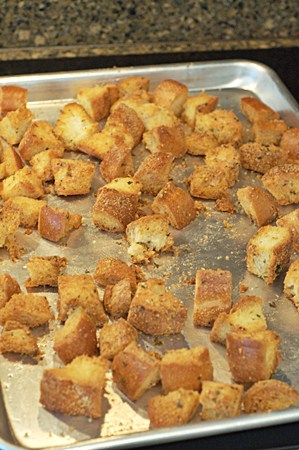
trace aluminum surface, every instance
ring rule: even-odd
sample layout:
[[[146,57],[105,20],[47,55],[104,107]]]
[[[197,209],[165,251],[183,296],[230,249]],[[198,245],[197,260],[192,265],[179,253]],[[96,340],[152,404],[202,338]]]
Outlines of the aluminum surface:
[[[160,387],[153,388],[135,403],[129,401],[108,381],[104,404],[104,413],[101,419],[92,421],[82,417],[68,417],[46,411],[39,403],[39,383],[43,368],[60,364],[52,348],[52,338],[58,323],[51,322],[49,328],[38,328],[39,343],[44,353],[44,359],[37,364],[25,358],[0,356],[0,373],[3,397],[9,425],[18,445],[9,435],[2,404],[0,434],[1,449],[54,447],[90,449],[131,447],[230,432],[299,420],[299,408],[263,415],[242,416],[238,418],[215,422],[200,422],[198,415],[189,425],[165,430],[150,430],[145,407],[149,397],[160,393]],[[171,230],[180,255],[165,254],[157,257],[154,265],[143,270],[147,276],[162,277],[171,291],[187,305],[189,311],[186,325],[181,335],[162,338],[157,348],[155,338],[141,336],[140,341],[145,348],[155,348],[162,353],[165,349],[201,345],[208,345],[213,364],[215,381],[231,382],[224,347],[209,342],[209,329],[195,328],[192,324],[192,310],[194,286],[185,282],[194,276],[198,268],[219,268],[231,270],[233,274],[233,301],[239,299],[239,282],[248,286],[247,295],[261,295],[264,299],[264,311],[267,317],[268,327],[278,332],[281,337],[282,360],[274,378],[287,381],[299,390],[298,360],[299,354],[299,316],[294,307],[282,294],[283,275],[271,286],[266,286],[264,282],[246,271],[244,259],[246,245],[256,228],[241,211],[233,215],[213,211],[213,202],[205,202],[209,212],[209,216],[199,215],[194,222],[181,231]],[[298,105],[276,75],[268,67],[247,61],[224,61],[208,63],[198,63],[106,70],[97,70],[46,75],[7,77],[0,79],[1,84],[17,84],[29,89],[29,107],[38,118],[47,120],[54,124],[62,106],[73,99],[79,88],[108,80],[115,81],[134,74],[149,76],[152,90],[160,80],[172,78],[185,83],[194,94],[204,89],[208,92],[219,96],[219,107],[231,109],[242,119],[239,103],[241,96],[255,95],[280,113],[290,126],[299,126]],[[114,256],[129,262],[126,249],[127,245],[121,234],[112,234],[99,231],[92,223],[90,214],[94,200],[94,195],[65,199],[49,196],[49,204],[79,212],[84,216],[84,226],[71,234],[65,246],[40,239],[36,231],[29,235],[24,234],[23,230],[18,231],[17,238],[26,251],[19,262],[12,264],[4,250],[0,250],[1,273],[7,271],[23,285],[28,276],[26,261],[33,255],[65,255],[69,261],[67,273],[93,273],[98,260],[106,256]],[[201,157],[185,156],[177,165],[172,174],[175,181],[183,187],[182,180],[191,173],[195,165],[203,161]],[[250,184],[256,186],[260,185],[259,177],[242,170],[240,181],[232,190],[234,203],[237,188]],[[56,310],[57,292],[53,289],[37,289],[33,292],[45,292],[53,309]],[[93,193],[104,183],[97,169],[92,188]],[[141,145],[134,150],[135,160],[143,158],[146,153]],[[86,155],[66,153],[66,157],[86,159]],[[293,208],[283,207],[280,212],[284,214]]]

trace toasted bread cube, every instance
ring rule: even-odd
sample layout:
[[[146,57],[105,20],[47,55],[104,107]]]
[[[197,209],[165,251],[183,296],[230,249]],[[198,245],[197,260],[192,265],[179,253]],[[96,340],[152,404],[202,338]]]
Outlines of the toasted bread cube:
[[[98,291],[93,279],[90,275],[60,275],[58,278],[58,313],[59,311],[58,319],[64,321],[72,310],[80,306],[86,311],[98,326],[102,326],[109,320],[104,311],[103,305],[99,297]]]
[[[137,342],[138,334],[137,330],[133,327],[125,320],[123,318],[119,318],[116,322],[105,324],[100,331],[100,337],[99,341],[100,351],[100,355],[104,358],[109,359],[113,359],[118,353],[126,348],[132,341]]]
[[[79,90],[77,97],[78,102],[83,106],[85,110],[94,121],[98,121],[108,116],[111,107],[113,103],[117,100],[119,95],[117,86],[113,84],[106,84],[102,85],[98,85],[91,87],[85,87]]]
[[[39,354],[39,350],[36,337],[34,337],[30,331],[29,327],[18,322],[13,320],[8,320],[5,324],[1,335],[0,336],[0,353],[17,353],[30,356],[36,356]]]
[[[292,245],[294,249],[295,249],[298,254],[299,250],[299,208],[298,208],[293,211],[281,217],[276,221],[276,225],[288,228],[292,235]]]
[[[160,126],[169,127],[175,127],[181,125],[179,120],[172,111],[162,107],[156,104],[152,103],[145,102],[143,101],[136,105],[136,109],[135,110],[139,117],[142,121],[145,127],[146,131],[152,130],[153,128],[162,127]]]
[[[243,129],[242,124],[235,114],[229,110],[219,109],[206,114],[197,111],[195,118],[195,131],[201,133],[208,134],[213,136],[218,140],[219,145],[224,144],[231,144],[237,147],[241,145],[243,138]]]
[[[213,135],[195,132],[190,133],[192,134],[186,134],[185,139],[185,145],[187,153],[197,156],[200,155],[205,155],[209,149],[215,148],[219,146],[217,139]]]
[[[95,171],[95,164],[91,162],[79,160],[65,159],[54,158],[51,163],[54,177],[54,188],[57,195],[65,196],[74,195],[81,195],[88,194],[91,189],[91,185]]]
[[[119,282],[120,280],[128,278],[130,280],[130,284],[132,292],[135,292],[137,283],[136,278],[136,273],[133,266],[129,266],[125,262],[115,258],[107,257],[98,261],[94,274],[94,278],[97,283],[102,286],[113,285]]]
[[[16,279],[14,279],[11,275],[7,273],[4,273],[0,275],[0,308],[3,308],[7,302],[12,296],[14,294],[21,293],[21,289]]]
[[[184,327],[187,316],[187,309],[183,302],[176,298],[170,291],[166,290],[165,281],[158,279],[150,279],[138,284],[136,292],[131,303],[127,320],[132,325],[139,330],[150,335],[168,335],[180,333]]]
[[[242,167],[246,169],[252,170],[263,174],[273,167],[283,164],[285,161],[285,157],[283,153],[279,147],[275,145],[271,144],[266,144],[255,142],[250,142],[242,145],[239,149]]]
[[[97,123],[92,119],[81,105],[76,103],[69,103],[64,106],[55,125],[54,132],[59,139],[63,142],[65,149],[74,151],[78,150],[78,145],[81,140],[87,138],[97,132],[99,128]]]
[[[292,236],[290,231],[287,228],[268,225],[259,229],[248,242],[246,250],[246,262],[248,271],[260,277],[268,284],[272,284],[278,275],[286,270],[288,266],[290,258],[292,243]]]
[[[0,114],[3,116],[9,112],[14,111],[21,108],[26,106],[28,98],[28,90],[19,86],[15,85],[5,85],[0,87]]]
[[[216,199],[226,197],[228,196],[228,180],[225,173],[222,169],[215,168],[203,165],[198,165],[193,172],[185,181],[189,191],[192,196],[205,199]]]
[[[224,170],[227,178],[229,187],[233,187],[238,180],[241,162],[239,152],[230,144],[225,144],[227,145],[222,145],[213,149],[209,149],[206,153],[205,160],[206,165],[212,168],[218,168]]]
[[[172,79],[168,79],[160,82],[156,87],[153,92],[153,102],[163,107],[172,111],[176,116],[180,116],[182,112],[183,108],[188,96],[188,90],[187,86],[177,81]]]
[[[19,196],[9,198],[9,199],[5,201],[4,206],[4,210],[11,210],[18,211],[20,216],[20,226],[27,228],[34,228],[37,226],[40,208],[48,203],[44,200],[39,200],[27,197]]]
[[[265,380],[256,382],[253,386],[251,386],[245,394],[243,402],[245,413],[268,412],[286,409],[296,405],[298,400],[298,393],[296,390],[286,383],[278,380],[270,379],[272,380]]]
[[[239,416],[241,413],[243,386],[236,384],[229,384],[211,381],[203,381],[202,386],[202,390],[200,395],[201,413],[200,415],[202,420],[217,420]]]
[[[131,177],[134,173],[134,169],[132,156],[130,147],[126,148],[119,148],[121,149],[116,148],[111,150],[103,156],[103,160],[100,165],[100,172],[104,180],[108,183],[112,181],[113,179],[118,178]]]
[[[139,180],[142,184],[142,191],[154,195],[156,195],[165,184],[168,181],[170,173],[172,169],[174,157],[171,153],[157,152],[159,153],[154,153],[146,157],[140,165],[138,169],[135,174],[135,178]]]
[[[53,319],[53,315],[50,309],[47,298],[44,296],[34,294],[16,293],[8,300],[2,309],[0,309],[0,324],[2,325],[9,320],[17,321],[24,325],[33,328],[48,323],[49,320]]]
[[[126,236],[130,246],[127,251],[131,257],[133,262],[147,262],[161,252],[172,249],[174,241],[169,232],[168,220],[163,216],[156,214],[146,216],[129,223],[126,229]]]
[[[25,281],[25,287],[29,288],[41,286],[58,286],[58,277],[61,273],[67,263],[67,259],[65,257],[55,256],[33,256],[28,259],[27,266],[30,278]]]
[[[159,366],[160,362],[156,354],[146,352],[133,340],[125,349],[119,352],[114,358],[112,365],[113,380],[117,386],[130,400],[134,401],[140,398],[144,393],[158,382],[160,378],[159,373]]]
[[[202,381],[205,380],[213,380],[213,369],[208,349],[209,348],[197,346],[190,349],[184,349],[186,348],[168,351],[162,358],[160,366],[160,373],[163,390],[166,392],[174,391],[180,388],[188,389],[197,391],[201,391]]]
[[[242,97],[240,103],[242,111],[249,121],[253,123],[259,120],[268,120],[279,119],[279,114],[272,109],[267,105],[257,98],[251,97]]]
[[[118,85],[119,93],[120,97],[137,93],[140,91],[149,91],[150,82],[149,78],[142,76],[130,76],[132,77],[127,77],[119,81]]]
[[[12,209],[10,210],[5,209],[0,212],[0,248],[6,247],[10,253],[11,250],[11,256],[13,260],[15,259],[13,255],[14,251],[13,247],[15,246],[15,234],[20,224],[20,216],[19,212]],[[17,255],[16,256],[17,259]]]
[[[38,120],[33,122],[26,131],[19,145],[18,149],[21,156],[23,160],[27,161],[31,160],[33,156],[43,151],[50,150],[56,150],[60,153],[63,153],[64,149],[62,142],[55,136],[53,128],[48,122],[42,120]]]
[[[3,180],[2,185],[2,193],[1,193],[3,200],[14,197],[19,196],[23,196],[37,199],[38,198],[44,195],[44,191],[41,180],[36,174],[33,170],[26,166],[21,169],[17,170],[14,174]]]
[[[22,108],[12,111],[8,112],[5,116],[0,122],[0,136],[6,140],[9,144],[14,145],[19,144],[24,134],[34,118],[34,114],[28,109],[24,106],[20,107]]]
[[[196,211],[195,202],[189,194],[189,193],[178,187],[170,180],[161,190],[155,198],[151,207],[154,213],[164,215],[172,226],[177,229],[182,229],[193,221],[196,216]]]
[[[243,209],[248,217],[255,225],[259,227],[270,224],[277,217],[278,211],[278,205],[277,201],[273,198],[271,194],[260,188],[250,186],[246,186],[246,187],[238,189],[237,194],[238,199]]]
[[[195,96],[189,96],[183,106],[183,111],[181,116],[182,120],[188,124],[193,131],[195,124],[195,119],[197,112],[204,113],[209,113],[215,110],[218,102],[218,97],[206,94],[204,91],[199,94]]]
[[[168,126],[166,125],[162,125],[152,128],[143,134],[143,143],[148,150],[152,153],[162,152],[171,153],[176,159],[182,156],[186,153],[185,136],[184,131],[181,125]]]
[[[134,148],[140,141],[144,131],[144,127],[143,123],[139,117],[135,110],[124,104],[120,104],[118,107],[113,109],[113,110],[107,119],[105,126],[105,129],[112,127],[116,127],[121,126],[126,132],[132,136],[133,140],[133,144]]]
[[[227,358],[233,379],[237,382],[246,383],[250,383],[271,378],[275,371],[280,361],[280,352],[278,348],[280,340],[279,336],[274,332],[270,330],[255,332],[232,332],[227,334]]]
[[[142,121],[142,116],[140,113],[139,109],[142,105],[147,104],[152,101],[152,94],[145,90],[134,91],[133,93],[122,96],[113,104],[111,108],[111,113],[121,105],[125,105],[133,109],[137,114]]]
[[[38,177],[43,181],[51,181],[54,177],[52,167],[52,160],[56,158],[61,158],[64,153],[56,150],[45,150],[33,156],[34,157],[30,160],[30,164]]]
[[[86,311],[82,308],[78,306],[68,317],[64,325],[56,331],[54,338],[54,349],[63,363],[66,364],[70,363],[73,359],[81,355],[93,356],[97,354],[97,346],[96,325],[94,321]]]
[[[107,363],[100,358],[82,355],[76,358],[70,363],[64,367],[45,369],[41,380],[40,389],[40,402],[47,410],[61,413],[67,415],[81,415],[96,419],[101,416],[102,403],[103,393],[105,385],[105,376],[107,369]]]
[[[105,310],[112,318],[116,319],[120,317],[126,317],[128,313],[131,302],[132,296],[131,287],[129,278],[124,278],[116,283],[115,285],[108,285],[105,290],[103,301]]]
[[[12,175],[20,169],[22,169],[24,165],[19,155],[13,147],[9,145],[7,145],[2,149],[1,159],[3,166],[4,171],[3,172],[3,176],[0,177],[0,179],[11,176]]]
[[[263,176],[262,181],[264,186],[275,198],[280,205],[286,205],[295,203],[299,203],[299,166],[290,164],[285,164],[278,167],[274,167],[271,169]]]
[[[196,273],[195,294],[194,299],[193,324],[197,326],[211,326],[221,312],[228,312],[231,306],[232,298],[232,276],[231,272],[219,269],[215,270],[207,269],[199,269]]]
[[[226,344],[226,337],[228,333],[232,331],[232,328],[228,320],[229,314],[225,312],[223,312],[218,315],[213,324],[210,334],[210,339],[212,342],[216,342],[221,344],[225,346]]]
[[[40,236],[44,238],[54,242],[58,242],[69,234],[69,232],[80,227],[82,222],[82,216],[78,214],[62,209],[45,205],[40,208],[38,222],[38,232]]]
[[[299,259],[295,259],[297,260],[293,261],[288,270],[284,280],[284,293],[287,298],[288,298],[294,303],[295,307],[299,310]]]
[[[283,133],[282,138],[280,143],[280,147],[282,151],[286,156],[289,160],[298,160],[299,158],[299,128],[290,128]]]
[[[259,143],[266,144],[270,144],[279,145],[282,138],[283,134],[288,128],[286,124],[283,120],[279,119],[275,119],[271,120],[258,120],[254,122],[253,127],[253,132],[255,141]]]
[[[183,425],[189,422],[197,412],[199,401],[199,395],[196,391],[181,389],[169,393],[166,395],[161,395],[150,398],[148,404],[148,414],[150,421],[151,428],[159,428]]]

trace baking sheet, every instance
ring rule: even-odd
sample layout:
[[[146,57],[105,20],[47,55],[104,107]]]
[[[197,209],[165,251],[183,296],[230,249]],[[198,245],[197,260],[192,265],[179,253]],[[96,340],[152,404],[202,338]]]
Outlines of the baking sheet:
[[[83,449],[120,448],[172,441],[299,420],[299,408],[263,415],[242,416],[238,418],[215,422],[200,422],[197,415],[189,425],[162,430],[149,430],[146,407],[149,397],[160,393],[160,387],[153,388],[136,403],[128,401],[108,380],[104,404],[103,417],[98,420],[90,420],[84,417],[70,417],[50,413],[39,405],[39,383],[43,368],[60,364],[52,348],[52,337],[58,324],[52,321],[47,329],[40,327],[36,332],[39,336],[39,344],[46,355],[37,365],[25,358],[0,356],[0,373],[3,397],[12,434],[18,445],[3,432],[0,441],[2,448],[79,447]],[[204,268],[231,270],[233,274],[233,301],[239,299],[239,282],[249,286],[248,295],[261,295],[264,299],[264,308],[269,328],[275,330],[281,337],[282,360],[274,377],[290,383],[299,390],[298,360],[299,336],[299,317],[294,307],[282,294],[283,275],[271,286],[266,286],[264,282],[246,271],[245,262],[245,245],[256,229],[243,213],[232,215],[213,211],[214,202],[205,202],[211,217],[200,216],[191,224],[181,231],[171,230],[179,254],[178,259],[171,254],[164,254],[155,259],[155,264],[144,270],[147,277],[151,276],[164,278],[169,289],[188,306],[188,318],[182,334],[162,339],[158,349],[162,354],[165,349],[202,345],[208,346],[213,364],[215,381],[231,382],[223,346],[210,343],[209,336],[210,329],[195,328],[192,323],[192,311],[194,287],[185,281],[194,276],[198,268]],[[73,100],[79,88],[108,80],[112,82],[131,75],[143,75],[151,78],[151,90],[160,80],[172,78],[186,84],[194,95],[204,89],[209,93],[219,95],[219,107],[233,110],[242,119],[239,103],[241,96],[255,95],[279,112],[290,126],[299,126],[298,105],[278,78],[270,69],[262,65],[246,61],[209,62],[107,70],[97,70],[33,76],[4,77],[0,80],[1,84],[17,84],[29,89],[29,107],[38,118],[47,120],[54,124],[63,105]],[[127,245],[121,234],[112,234],[99,231],[92,223],[90,212],[95,199],[91,195],[64,199],[53,196],[48,197],[49,204],[76,211],[84,216],[84,226],[71,234],[65,246],[40,239],[36,231],[27,236],[21,228],[17,233],[17,239],[26,250],[20,261],[16,263],[9,262],[6,251],[0,249],[1,273],[7,271],[23,285],[28,276],[26,261],[33,255],[65,255],[68,259],[67,273],[93,273],[98,260],[106,256],[118,257],[128,262]],[[174,180],[183,187],[182,180],[191,173],[195,165],[203,161],[200,157],[185,156],[178,164],[172,173]],[[235,193],[238,188],[249,184],[259,186],[259,178],[243,170],[239,182],[231,191],[235,202]],[[56,310],[57,292],[53,289],[34,290],[45,293],[53,309]],[[141,335],[140,342],[147,349],[155,347],[155,338]],[[143,158],[147,154],[140,144],[133,152],[135,161]],[[97,169],[92,188],[93,193],[104,183]],[[86,155],[78,153],[66,153],[66,157],[87,159]],[[283,207],[281,213],[287,213],[292,208]]]

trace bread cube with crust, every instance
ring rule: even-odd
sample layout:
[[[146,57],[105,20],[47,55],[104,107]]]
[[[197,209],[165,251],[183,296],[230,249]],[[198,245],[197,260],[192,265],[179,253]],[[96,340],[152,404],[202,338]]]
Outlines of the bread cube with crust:
[[[274,119],[272,120],[258,120],[254,122],[253,127],[253,132],[255,141],[259,143],[266,144],[270,144],[279,145],[281,140],[284,133],[288,128],[284,120],[280,119]]]
[[[138,284],[136,292],[131,303],[127,320],[133,326],[146,334],[153,335],[168,335],[180,333],[184,327],[187,316],[187,309],[183,302],[176,298],[171,292],[166,289],[164,280],[152,278]]]
[[[167,392],[176,390],[180,388],[197,391],[201,390],[203,380],[213,380],[213,368],[210,357],[209,352],[207,347],[198,346],[189,349],[185,348],[167,351],[162,358],[160,366],[160,373],[162,386],[164,391]]]
[[[288,266],[290,258],[292,245],[292,237],[291,233],[287,228],[281,227],[276,227],[269,225],[267,225],[260,228],[252,237],[249,241],[246,248],[246,262],[248,271],[263,279],[268,284],[272,284],[278,275],[286,270]]]
[[[6,200],[13,197],[20,196],[28,197],[36,199],[44,195],[44,191],[41,180],[32,169],[26,166],[21,169],[17,170],[14,174],[4,179],[2,183],[2,191],[1,193],[3,200]]]
[[[34,155],[30,161],[32,168],[38,177],[43,181],[48,181],[53,180],[54,177],[52,167],[52,160],[56,158],[60,158],[63,156],[63,152],[60,152],[56,150],[46,150],[41,152]]]
[[[166,395],[160,395],[150,398],[148,404],[148,414],[150,421],[151,428],[158,428],[176,426],[187,424],[193,417],[197,411],[199,403],[199,394],[193,390],[179,389],[169,393]]]
[[[250,383],[271,378],[278,366],[280,359],[280,352],[278,348],[280,340],[279,336],[271,330],[263,330],[265,331],[253,332],[242,331],[227,333],[227,350],[226,354],[231,373],[234,380],[241,383]]]
[[[230,310],[232,299],[232,275],[230,271],[218,269],[217,270],[205,269],[199,269],[196,273],[193,316],[193,324],[197,326],[211,326],[214,322],[219,314],[223,312],[227,312]]]
[[[23,106],[16,110],[8,112],[5,116],[0,122],[0,136],[6,140],[10,145],[14,145],[19,144],[24,134],[34,118],[34,114],[30,110],[25,107],[27,106]]]
[[[26,131],[19,145],[18,149],[21,156],[25,161],[30,161],[33,157],[35,155],[41,152],[49,150],[55,150],[62,155],[64,148],[62,142],[55,136],[53,128],[48,122],[42,120],[38,120],[31,123],[31,124]]]
[[[54,188],[57,195],[64,196],[89,194],[95,171],[95,164],[92,162],[68,159],[54,158],[51,162],[54,179]]]
[[[133,148],[141,141],[142,135],[144,131],[144,127],[143,123],[139,117],[135,110],[124,104],[120,104],[120,105],[113,109],[107,120],[105,124],[105,129],[114,127],[116,128],[120,128],[133,137]]]
[[[148,131],[161,126],[168,127],[175,127],[181,125],[180,121],[171,110],[165,108],[159,105],[154,103],[145,102],[141,102],[137,105],[135,110],[139,117],[142,121],[145,127],[145,130]]]
[[[278,212],[278,203],[270,193],[258,187],[246,186],[246,187],[238,189],[237,193],[237,197],[239,201],[241,206],[248,217],[256,226],[260,227],[269,224],[274,221],[277,216]]]
[[[282,216],[276,221],[276,225],[288,228],[292,235],[292,245],[298,254],[299,252],[299,208],[298,208],[293,211],[287,214]]]
[[[117,85],[119,90],[119,93],[120,97],[121,97],[133,94],[138,93],[141,91],[149,91],[150,83],[150,81],[148,77],[140,76],[131,76],[123,79],[119,81]]]
[[[229,384],[212,381],[203,381],[202,386],[202,390],[200,394],[200,399],[201,411],[200,415],[202,420],[219,420],[239,416],[241,413],[243,386],[238,384]]]
[[[113,359],[118,353],[126,348],[132,341],[137,342],[138,334],[137,330],[132,326],[128,322],[122,318],[119,318],[118,320],[112,323],[106,323],[100,331],[99,345],[100,351],[100,355],[104,358],[109,359]]]
[[[39,200],[27,197],[19,196],[16,197],[12,197],[5,201],[4,206],[4,210],[11,211],[18,211],[20,218],[20,226],[27,228],[34,228],[37,226],[40,208],[48,203],[44,200]]]
[[[153,352],[146,352],[133,340],[125,349],[116,354],[113,360],[112,367],[113,380],[118,388],[131,400],[134,401],[138,400],[146,391],[156,384],[157,384],[160,378],[159,373],[159,367],[160,361],[157,355]]]
[[[275,166],[282,165],[285,161],[285,157],[283,153],[280,148],[276,145],[272,144],[265,144],[257,142],[250,142],[242,145],[239,149],[241,161],[241,164],[243,168],[255,171],[264,174],[270,169]]]
[[[299,259],[295,259],[291,264],[286,274],[284,281],[284,289],[283,291],[286,297],[292,301],[295,306],[298,310],[299,312]]]
[[[98,85],[91,87],[85,87],[81,88],[77,94],[77,99],[80,105],[82,105],[85,110],[88,114],[94,121],[98,121],[108,116],[112,105],[119,97],[119,93],[118,86],[109,82],[108,84]]]
[[[208,150],[213,149],[219,146],[217,139],[212,135],[203,133],[193,132],[190,134],[186,134],[185,139],[185,144],[187,153],[197,156],[206,154]]]
[[[24,165],[19,155],[14,148],[10,145],[7,145],[2,149],[0,159],[1,163],[0,165],[2,169],[0,172],[1,174],[0,179],[2,179],[8,177],[12,175],[20,169],[22,169]]]
[[[134,177],[139,180],[142,184],[142,191],[154,195],[156,195],[165,184],[168,181],[173,165],[174,156],[170,153],[158,152],[147,156],[140,165],[135,174]]]
[[[36,337],[33,335],[28,327],[14,320],[8,320],[5,324],[3,328],[2,334],[0,336],[0,353],[16,353],[35,357],[39,355],[39,349]]]
[[[40,236],[53,242],[57,242],[66,237],[72,230],[80,228],[82,221],[82,216],[78,214],[59,208],[49,206],[45,205],[40,208],[38,222],[38,232]]]
[[[268,120],[279,119],[279,114],[267,105],[257,98],[251,97],[242,97],[240,101],[241,108],[243,113],[249,121],[253,123],[259,120]]]
[[[207,166],[208,165],[197,165],[194,171],[185,181],[189,191],[192,196],[205,199],[211,199],[213,200],[229,196],[228,195],[229,185],[225,172],[221,169]]]
[[[112,181],[113,179],[118,178],[131,177],[134,173],[133,159],[132,158],[131,149],[128,147],[124,147],[122,148],[116,148],[111,150],[103,156],[102,155],[103,159],[100,165],[100,172],[104,180],[108,183]]]
[[[97,346],[96,325],[94,321],[86,311],[82,308],[78,307],[69,315],[64,325],[56,331],[54,338],[54,349],[61,360],[64,364],[68,364],[77,357],[81,355],[94,356],[97,354]]]
[[[281,151],[285,154],[286,158],[290,160],[290,161],[299,159],[299,128],[290,128],[283,133],[282,138],[280,144]]]
[[[154,103],[172,111],[176,116],[180,116],[182,112],[183,108],[188,96],[188,90],[187,86],[173,79],[167,79],[160,82],[155,88],[153,92],[153,101]]]
[[[28,90],[20,86],[14,85],[4,85],[0,87],[0,114],[3,118],[8,112],[16,110],[26,106],[28,98]]]
[[[292,164],[283,164],[283,165],[274,167],[267,172],[265,174],[262,178],[262,182],[265,188],[270,191],[280,205],[287,205],[295,203],[299,203],[299,166]]]
[[[228,110],[220,109],[216,110],[206,114],[199,112],[196,113],[195,120],[195,131],[201,133],[208,134],[213,136],[218,140],[219,145],[224,144],[233,144],[236,148],[240,146],[243,140],[243,127],[241,122],[238,118],[232,111]]]
[[[104,294],[103,301],[105,310],[112,318],[116,319],[120,317],[126,317],[128,313],[131,302],[132,296],[130,280],[129,278],[124,278],[119,281],[114,285],[107,285]]]
[[[71,150],[75,151],[79,149],[78,145],[81,140],[89,137],[98,131],[99,127],[97,122],[92,119],[85,110],[82,105],[74,102],[65,105],[61,111],[54,128],[54,133],[62,142],[66,150]]]
[[[12,210],[7,210],[3,209],[0,213],[0,248],[5,248],[9,251],[10,257],[13,261],[17,260],[19,257],[18,245],[16,242],[15,234],[20,224],[20,215],[18,211]]]
[[[106,257],[98,261],[94,274],[94,278],[97,283],[102,286],[113,285],[117,284],[120,280],[125,279],[129,279],[131,291],[135,293],[137,284],[136,278],[136,274],[134,266],[130,266],[123,261],[119,259],[110,257]]]
[[[133,109],[137,114],[142,121],[142,117],[139,110],[140,106],[150,103],[152,99],[152,94],[145,90],[139,90],[127,95],[122,96],[112,105],[111,112],[112,112],[116,109],[121,105],[125,105]]]
[[[67,275],[66,274],[58,276],[58,320],[65,321],[72,310],[80,306],[84,309],[98,326],[102,326],[109,320],[104,311],[103,305],[99,297],[98,291],[93,279],[90,275]]]
[[[3,325],[9,320],[17,321],[22,324],[32,328],[48,323],[52,319],[54,318],[53,314],[50,309],[48,301],[46,297],[41,295],[24,293],[16,293],[7,301],[3,308],[0,309],[0,324]]]
[[[55,256],[33,256],[28,259],[27,265],[27,269],[29,273],[30,278],[25,281],[25,287],[29,288],[41,286],[58,286],[58,277],[67,264],[67,260],[65,257]]]
[[[185,134],[181,124],[172,126],[162,125],[152,128],[144,133],[143,138],[143,143],[148,150],[152,153],[170,153],[176,158],[183,156],[186,152],[185,138]]]
[[[102,412],[102,403],[103,393],[106,382],[106,373],[108,369],[107,362],[103,359],[94,356],[92,357],[84,355],[76,357],[71,363],[63,367],[45,369],[43,373],[40,385],[40,401],[43,406],[50,411],[72,416],[76,416],[81,415],[96,419],[100,417]]]
[[[4,273],[0,275],[0,308],[3,308],[4,306],[7,302],[12,296],[12,295],[17,293],[21,293],[21,289],[19,284],[16,279],[14,279],[11,275],[7,273]]]
[[[296,405],[298,401],[298,392],[287,383],[277,380],[272,379],[270,380],[265,380],[259,381],[249,388],[245,394],[243,401],[244,409],[246,413],[268,412],[286,409]]]
[[[202,113],[209,113],[215,110],[218,103],[218,96],[210,95],[203,91],[199,94],[194,96],[189,96],[183,106],[183,111],[181,116],[182,120],[188,124],[193,131],[195,124],[195,119],[197,112]]]
[[[217,169],[217,168],[224,171],[227,179],[229,187],[231,187],[235,185],[239,178],[239,173],[241,164],[240,155],[233,145],[229,144],[225,144],[215,148],[210,149],[206,152],[205,159],[206,166]]]

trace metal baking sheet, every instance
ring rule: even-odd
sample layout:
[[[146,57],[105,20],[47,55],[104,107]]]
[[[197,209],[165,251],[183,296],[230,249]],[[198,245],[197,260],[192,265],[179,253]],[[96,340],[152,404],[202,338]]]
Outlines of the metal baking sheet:
[[[150,430],[146,407],[149,397],[162,392],[159,386],[150,390],[137,402],[128,401],[113,385],[112,381],[108,379],[102,418],[98,420],[90,420],[84,417],[69,417],[48,412],[39,403],[39,383],[44,368],[61,364],[52,348],[52,338],[58,324],[52,321],[48,328],[41,327],[36,331],[44,357],[38,364],[24,358],[0,356],[0,375],[2,388],[0,430],[0,446],[4,449],[37,448],[61,448],[100,449],[134,447],[187,439],[297,421],[299,417],[299,408],[267,414],[243,415],[237,418],[213,422],[200,422],[198,414],[189,425],[161,430]],[[266,286],[264,282],[246,271],[245,262],[245,245],[256,229],[240,210],[233,215],[213,211],[213,202],[206,201],[208,215],[199,215],[194,222],[181,231],[171,229],[179,255],[164,254],[155,258],[155,263],[144,269],[145,275],[164,278],[169,289],[187,305],[189,311],[187,322],[182,334],[163,338],[158,350],[163,353],[164,349],[203,345],[209,348],[214,368],[214,380],[227,382],[231,381],[223,347],[209,341],[209,329],[193,327],[192,312],[194,286],[185,282],[194,276],[198,268],[220,268],[233,271],[233,301],[239,299],[239,283],[248,286],[247,295],[261,295],[264,299],[264,308],[269,328],[275,330],[281,337],[282,360],[274,377],[292,384],[299,390],[298,360],[299,336],[299,316],[294,307],[282,294],[283,275],[279,277],[272,286]],[[274,72],[266,66],[248,61],[220,61],[218,62],[196,63],[59,73],[39,75],[4,77],[0,79],[0,85],[17,84],[29,89],[29,107],[38,118],[46,120],[54,124],[63,105],[74,99],[79,88],[108,80],[113,82],[132,75],[144,75],[151,79],[151,90],[162,79],[172,78],[186,84],[193,95],[204,89],[209,93],[219,95],[219,107],[233,110],[244,121],[239,104],[241,96],[256,96],[280,113],[289,126],[299,126],[299,115],[297,103]],[[26,252],[17,263],[11,263],[5,250],[0,250],[1,273],[8,271],[22,286],[28,275],[25,262],[33,255],[64,255],[70,260],[66,272],[72,274],[89,272],[93,274],[97,261],[106,256],[118,257],[128,262],[127,245],[122,235],[101,232],[92,224],[91,213],[94,195],[64,199],[49,195],[49,204],[79,212],[84,218],[84,226],[71,234],[65,245],[57,244],[41,239],[35,231],[29,236],[21,228],[17,233],[17,239]],[[172,173],[173,179],[183,187],[182,180],[191,173],[195,165],[204,161],[201,157],[186,156],[180,160]],[[231,191],[235,203],[237,189],[248,184],[260,186],[259,177],[243,170],[239,182]],[[57,293],[55,289],[35,291],[45,293],[53,309],[56,309]],[[140,342],[147,349],[155,348],[155,338],[141,335]],[[104,183],[97,169],[92,188],[92,194]],[[136,161],[145,156],[145,151],[140,144],[133,152]],[[66,153],[67,157],[86,159],[87,155]],[[281,214],[290,211],[291,207],[281,207]]]

